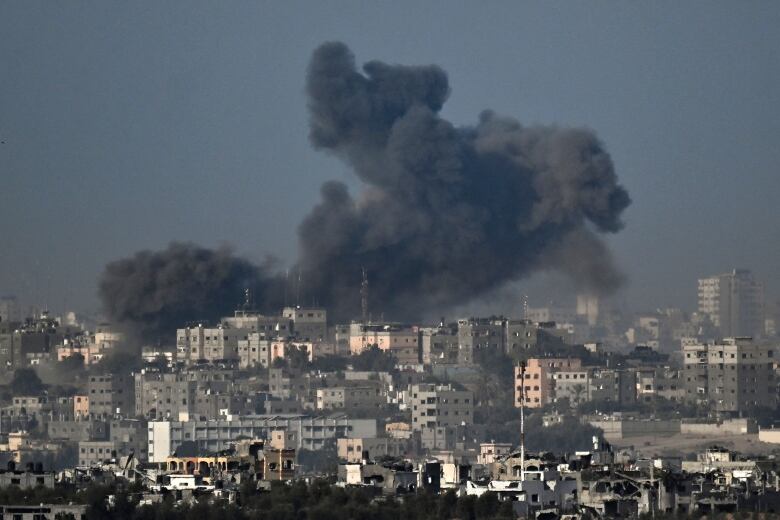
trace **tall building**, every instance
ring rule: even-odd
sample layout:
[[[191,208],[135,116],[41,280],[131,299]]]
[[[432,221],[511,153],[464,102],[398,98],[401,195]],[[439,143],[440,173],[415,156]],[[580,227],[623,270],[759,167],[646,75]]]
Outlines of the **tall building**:
[[[764,302],[763,285],[757,282],[749,270],[735,269],[733,271],[698,280],[698,306],[699,312],[707,315],[720,332],[723,337],[759,337],[763,335],[764,329]]]
[[[20,306],[16,297],[14,296],[2,296],[0,299],[0,321],[5,322],[16,322],[21,320],[21,315]]]
[[[419,384],[409,386],[410,405],[412,409],[412,430],[420,430],[424,428],[433,428],[466,425],[473,424],[474,401],[472,392],[463,390],[456,390],[450,385]]]
[[[597,324],[599,316],[599,300],[598,296],[586,294],[579,294],[577,297],[576,314],[585,317],[589,325],[593,326]]]
[[[777,383],[774,376],[774,347],[760,344],[748,338],[728,338],[712,344],[688,345],[683,346],[685,400],[692,403],[712,406],[715,411],[737,413],[756,407],[766,407],[775,408],[777,404]]]

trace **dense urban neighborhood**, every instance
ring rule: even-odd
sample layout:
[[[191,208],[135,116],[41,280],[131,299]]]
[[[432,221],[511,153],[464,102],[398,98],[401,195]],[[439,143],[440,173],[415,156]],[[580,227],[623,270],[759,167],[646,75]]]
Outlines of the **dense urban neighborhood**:
[[[595,518],[780,511],[780,429],[775,430],[780,374],[777,306],[766,304],[762,287],[747,270],[736,270],[699,280],[696,312],[667,309],[629,314],[592,295],[579,295],[572,304],[535,307],[522,297],[511,316],[469,317],[430,324],[375,321],[365,307],[362,320],[331,324],[326,308],[290,305],[273,314],[256,312],[249,290],[232,314],[213,322],[185,322],[155,343],[139,347],[123,324],[101,323],[71,313],[57,318],[39,310],[25,311],[14,297],[0,302],[0,360],[4,384],[0,390],[0,515],[12,520],[187,517],[200,514],[231,518]]]

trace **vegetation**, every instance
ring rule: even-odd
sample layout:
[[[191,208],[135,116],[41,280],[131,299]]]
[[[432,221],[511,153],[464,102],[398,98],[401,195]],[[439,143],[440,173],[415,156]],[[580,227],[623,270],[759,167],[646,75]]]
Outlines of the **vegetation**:
[[[398,498],[377,497],[374,490],[362,488],[342,488],[334,486],[331,481],[319,479],[309,484],[302,481],[289,483],[273,482],[269,491],[257,492],[254,482],[249,481],[241,486],[238,504],[231,504],[208,495],[201,496],[194,504],[175,503],[172,497],[168,497],[158,504],[139,506],[140,488],[133,486],[126,488],[111,486],[94,485],[79,491],[71,486],[53,489],[39,488],[24,491],[14,486],[0,489],[0,503],[6,504],[75,503],[88,505],[87,520],[186,520],[193,518],[208,520],[317,520],[368,519],[441,520],[455,518],[466,520],[508,519],[513,517],[510,503],[501,503],[494,494],[489,493],[480,497],[458,497],[452,491],[437,495],[423,491]],[[112,507],[107,499],[110,495],[114,496]]]
[[[355,371],[363,371],[392,372],[395,370],[396,360],[392,355],[382,350],[376,345],[371,346],[352,358],[352,366]]]

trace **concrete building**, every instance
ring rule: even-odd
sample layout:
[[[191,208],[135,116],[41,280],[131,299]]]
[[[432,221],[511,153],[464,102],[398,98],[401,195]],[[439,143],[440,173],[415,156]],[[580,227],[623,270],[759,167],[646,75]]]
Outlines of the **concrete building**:
[[[331,410],[346,409],[350,410],[359,409],[377,409],[387,405],[387,399],[382,390],[382,386],[378,384],[377,385],[361,386],[349,386],[321,388],[316,391],[317,400],[316,403],[317,410]]]
[[[597,402],[611,402],[627,407],[633,405],[637,399],[636,377],[635,372],[628,370],[600,369],[596,369],[590,372],[589,400]]]
[[[566,370],[556,371],[551,374],[553,385],[554,401],[568,400],[571,406],[575,407],[589,400],[591,383],[589,370]]]
[[[733,271],[698,280],[698,304],[699,312],[707,315],[720,332],[723,337],[733,337],[744,336],[759,337],[763,335],[764,329],[764,296],[763,285],[757,282],[749,270],[735,269]]]
[[[467,356],[461,356],[461,352],[457,327],[452,325],[448,326],[442,324],[438,327],[434,327],[424,328],[420,330],[420,338],[422,363],[428,365],[453,365],[466,364]]]
[[[419,331],[417,327],[413,327],[394,324],[374,324],[352,323],[350,329],[350,350],[353,355],[357,355],[369,347],[374,346],[394,356],[398,364],[405,365],[420,364],[419,339]]]
[[[727,338],[720,342],[698,345],[684,345],[683,350],[685,398],[688,402],[711,406],[713,410],[720,412],[738,413],[756,407],[769,407],[774,408],[777,404],[777,382],[774,371],[776,349],[772,346],[761,344],[749,338]]]
[[[409,440],[389,438],[341,438],[337,440],[337,452],[339,459],[351,463],[358,463],[365,459],[369,461],[384,457],[402,457],[406,456],[412,452],[412,442]]]
[[[532,348],[539,347],[560,347],[569,343],[571,338],[569,330],[558,328],[554,322],[533,322],[529,320],[516,320],[506,319],[504,323],[504,337],[505,352],[514,359],[519,360],[524,358],[527,351]]]
[[[200,325],[177,330],[177,360],[190,364],[203,360],[207,361],[238,360],[239,356],[238,340],[247,340],[251,330],[240,328],[232,328],[227,325],[221,324],[215,328],[207,328]]]
[[[505,342],[504,323],[504,318],[491,317],[493,318],[476,318],[462,319],[458,321],[458,333],[461,364],[469,365],[474,363],[474,353],[476,350],[489,348],[505,351],[504,340]]]
[[[135,390],[133,377],[129,375],[118,375],[106,374],[104,375],[90,375],[87,386],[89,414],[90,418],[104,420],[119,415],[129,416],[135,414]]]
[[[145,417],[151,420],[162,419],[171,419],[176,420],[189,418],[190,413],[194,412],[198,383],[187,377],[186,373],[163,373],[151,371],[143,371],[134,375],[135,396],[135,416]]]
[[[487,443],[481,443],[479,446],[479,453],[477,461],[478,464],[487,465],[491,464],[501,459],[510,455],[512,450],[512,444],[508,443],[502,443],[491,442]]]
[[[163,462],[185,441],[193,441],[199,450],[205,452],[213,452],[226,449],[233,443],[241,438],[270,440],[273,431],[282,431],[296,433],[297,449],[317,450],[322,448],[327,441],[340,438],[377,437],[376,419],[353,419],[341,414],[328,416],[286,415],[266,415],[234,417],[211,421],[166,421],[150,422],[148,426],[148,461],[153,462]]]
[[[283,309],[282,316],[286,319],[290,320],[292,324],[292,334],[296,339],[301,341],[322,342],[327,340],[327,311],[322,308],[309,308],[297,306],[295,307],[287,307]]]
[[[559,371],[579,371],[582,367],[581,360],[564,358],[532,358],[527,360],[524,382],[525,404],[526,408],[540,408],[552,402],[555,397],[554,389],[556,385],[552,375]],[[518,365],[515,369],[515,406],[520,407],[522,403],[523,387],[521,383],[521,369]]]
[[[454,389],[451,385],[417,384],[409,387],[410,406],[412,411],[412,429],[421,430],[426,427],[430,428],[469,425],[473,424],[474,401],[472,392]]]
[[[0,322],[10,323],[11,322],[18,322],[22,319],[21,312],[21,308],[16,297],[12,295],[9,295],[0,297]]]

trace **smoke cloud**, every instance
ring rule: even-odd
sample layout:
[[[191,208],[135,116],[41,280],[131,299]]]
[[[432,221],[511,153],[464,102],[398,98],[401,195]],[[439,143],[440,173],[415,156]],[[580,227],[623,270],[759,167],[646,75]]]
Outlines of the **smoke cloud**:
[[[623,280],[598,232],[617,232],[622,226],[619,215],[631,203],[627,192],[618,183],[610,156],[591,130],[521,125],[517,120],[484,111],[475,126],[458,128],[438,114],[450,93],[446,73],[437,66],[412,67],[369,62],[358,71],[351,51],[342,43],[325,43],[314,52],[307,76],[312,145],[341,157],[367,187],[363,194],[354,200],[342,184],[326,183],[320,203],[300,226],[301,263],[320,298],[354,316],[362,266],[371,276],[372,307],[398,317],[414,317],[423,311],[460,304],[542,268],[564,270],[584,289],[598,293],[614,291]]]
[[[129,258],[119,260],[106,265],[99,284],[99,294],[110,320],[127,326],[137,340],[154,341],[175,335],[175,329],[195,320],[213,320],[232,313],[241,303],[245,288],[250,288],[255,298],[274,306],[279,305],[280,280],[268,274],[268,267],[257,266],[246,260],[234,256],[228,248],[213,250],[186,243],[172,243],[163,251],[142,251]]]
[[[484,111],[474,126],[457,127],[439,115],[450,91],[447,74],[437,66],[400,66],[371,61],[358,70],[353,53],[342,43],[325,43],[313,52],[306,80],[312,146],[340,157],[361,180],[365,188],[354,198],[343,183],[327,182],[321,188],[321,200],[298,227],[300,254],[296,270],[302,274],[304,302],[315,300],[339,320],[359,316],[361,269],[367,269],[370,280],[370,303],[373,313],[401,320],[459,305],[540,270],[554,269],[567,273],[583,289],[595,293],[611,293],[624,280],[599,233],[614,233],[622,229],[621,213],[630,203],[629,195],[618,182],[610,156],[592,130],[551,126],[525,126],[516,120]],[[280,278],[220,251],[213,252],[178,244],[161,253],[143,253],[108,266],[100,290],[110,316],[120,320],[149,321],[153,326],[182,322],[232,308],[246,281],[263,288],[283,286]],[[259,302],[270,292],[262,290],[256,294]]]

